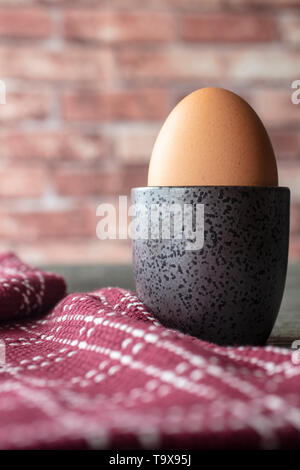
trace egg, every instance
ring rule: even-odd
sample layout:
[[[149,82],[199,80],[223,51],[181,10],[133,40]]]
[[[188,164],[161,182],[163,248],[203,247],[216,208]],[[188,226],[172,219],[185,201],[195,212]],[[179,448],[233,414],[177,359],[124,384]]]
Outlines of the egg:
[[[167,118],[160,131],[155,143],[150,161],[148,177],[148,186],[278,186],[277,167],[273,149],[267,133],[259,117],[246,101],[234,93],[224,89],[210,87],[197,90],[187,96],[175,106]]]

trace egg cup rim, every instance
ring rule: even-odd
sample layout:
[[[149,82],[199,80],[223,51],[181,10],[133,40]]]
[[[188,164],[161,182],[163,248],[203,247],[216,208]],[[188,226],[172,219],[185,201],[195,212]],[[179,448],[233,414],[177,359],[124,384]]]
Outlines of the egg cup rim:
[[[236,185],[196,185],[198,186],[192,185],[184,185],[180,186],[140,186],[131,188],[131,191],[136,190],[149,190],[167,188],[167,189],[176,188],[182,189],[183,188],[206,188],[204,189],[213,188],[215,189],[218,188],[225,189],[223,188],[234,189],[260,190],[277,190],[286,191],[290,192],[290,188],[285,186],[246,186],[240,185],[242,186]]]

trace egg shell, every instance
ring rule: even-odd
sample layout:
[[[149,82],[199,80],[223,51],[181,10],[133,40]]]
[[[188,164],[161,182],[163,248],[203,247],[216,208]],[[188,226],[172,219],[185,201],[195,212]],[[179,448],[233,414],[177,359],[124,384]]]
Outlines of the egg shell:
[[[162,127],[154,146],[149,166],[148,181],[149,186],[278,186],[277,166],[272,145],[263,124],[258,116],[248,103],[234,93],[220,88],[203,88],[192,93],[179,102],[169,115]]]

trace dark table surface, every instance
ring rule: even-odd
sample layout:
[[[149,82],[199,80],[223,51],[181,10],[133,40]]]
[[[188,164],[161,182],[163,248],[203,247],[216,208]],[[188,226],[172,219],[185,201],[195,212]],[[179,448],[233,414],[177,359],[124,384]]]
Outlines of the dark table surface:
[[[54,265],[42,267],[45,269],[61,273],[67,281],[69,292],[77,291],[82,292],[90,291],[105,286],[116,286],[133,290],[135,289],[134,284],[132,266],[122,265],[103,265],[99,266],[93,265],[80,266],[74,265],[70,266]],[[279,314],[268,343],[279,346],[291,347],[292,341],[300,339],[300,264],[292,264],[289,266],[285,292]]]

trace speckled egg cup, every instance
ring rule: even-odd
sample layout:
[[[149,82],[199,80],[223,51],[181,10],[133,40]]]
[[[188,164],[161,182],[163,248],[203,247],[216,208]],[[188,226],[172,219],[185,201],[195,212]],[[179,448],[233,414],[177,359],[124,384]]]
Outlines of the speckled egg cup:
[[[216,186],[188,187],[142,187],[132,189],[132,204],[147,209],[141,212],[137,209],[135,220],[136,234],[133,240],[133,261],[137,295],[151,310],[161,323],[168,327],[177,329],[202,339],[222,345],[261,345],[265,343],[272,329],[279,311],[285,284],[288,254],[290,193],[289,188],[277,187],[228,187]],[[203,247],[195,250],[187,249],[186,237],[165,239],[162,235],[149,237],[149,230],[158,222],[152,220],[151,207],[164,207],[164,204],[180,206],[184,215],[184,205],[191,205],[194,213],[193,220],[195,225],[196,206],[200,204],[204,208]],[[145,216],[148,224],[148,238],[145,234]]]

